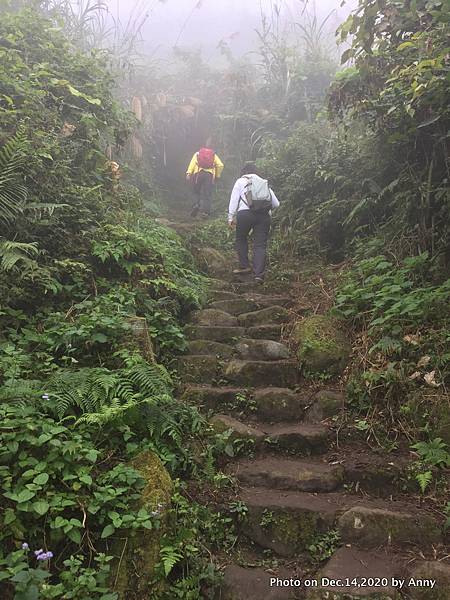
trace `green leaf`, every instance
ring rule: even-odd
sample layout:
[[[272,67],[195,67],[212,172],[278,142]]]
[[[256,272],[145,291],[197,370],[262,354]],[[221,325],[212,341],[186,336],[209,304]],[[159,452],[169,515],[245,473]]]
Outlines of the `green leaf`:
[[[42,500],[33,503],[33,508],[36,513],[42,516],[42,515],[46,514],[49,509],[49,505],[47,501]]]
[[[67,537],[76,544],[80,545],[81,541],[81,532],[77,529],[71,529],[71,530],[67,532]]]
[[[112,535],[115,531],[115,527],[111,524],[108,524],[103,530],[101,536],[102,539],[106,538]]]
[[[26,502],[32,498],[36,495],[35,492],[33,492],[27,489],[24,489],[19,493],[17,497],[17,501],[18,503],[22,503]]]
[[[33,484],[34,483],[37,485],[44,485],[48,482],[49,478],[49,475],[46,473],[40,473],[40,474],[36,476],[33,480]]]

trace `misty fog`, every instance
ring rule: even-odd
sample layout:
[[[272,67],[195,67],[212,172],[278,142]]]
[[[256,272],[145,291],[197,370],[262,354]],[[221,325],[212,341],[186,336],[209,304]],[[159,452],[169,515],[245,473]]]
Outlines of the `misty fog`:
[[[204,59],[212,58],[216,60],[220,55],[220,44],[225,43],[235,57],[239,57],[253,49],[257,40],[255,29],[260,28],[262,13],[269,17],[279,9],[281,25],[288,36],[296,23],[316,15],[319,23],[328,17],[325,29],[331,40],[338,26],[357,5],[356,0],[319,0],[279,0],[224,0],[220,2],[213,0],[118,0],[108,0],[109,9],[116,19],[118,14],[124,27],[131,20],[146,20],[142,29],[142,49],[143,53],[162,58],[170,57],[173,47],[201,50]]]

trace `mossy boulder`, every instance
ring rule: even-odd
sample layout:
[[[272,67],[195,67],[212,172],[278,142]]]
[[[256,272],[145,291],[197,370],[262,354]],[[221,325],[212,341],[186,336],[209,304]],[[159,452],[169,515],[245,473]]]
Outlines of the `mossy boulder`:
[[[336,320],[326,315],[313,315],[298,322],[293,329],[292,337],[297,347],[297,357],[304,372],[313,375],[323,373],[334,375],[341,374],[349,361],[351,350],[351,345]]]
[[[156,593],[162,589],[163,583],[155,583],[156,567],[159,561],[160,541],[168,526],[168,512],[173,491],[173,483],[167,471],[158,457],[152,451],[144,451],[132,461],[132,466],[145,478],[146,484],[142,491],[139,506],[149,511],[159,511],[161,528],[149,530],[145,529],[131,530],[123,534],[115,544],[113,552],[117,559],[112,570],[112,580],[121,600],[140,600],[153,597]]]

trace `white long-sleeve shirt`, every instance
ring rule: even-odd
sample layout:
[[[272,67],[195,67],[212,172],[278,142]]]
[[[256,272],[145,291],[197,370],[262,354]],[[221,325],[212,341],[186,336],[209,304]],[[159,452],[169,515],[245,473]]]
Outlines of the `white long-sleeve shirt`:
[[[248,179],[249,175],[242,177],[236,181],[231,194],[228,212],[228,220],[230,223],[234,221],[238,211],[245,210],[250,210],[245,200],[246,187],[248,184]],[[272,189],[270,190],[272,201],[272,209],[278,208],[280,204]]]

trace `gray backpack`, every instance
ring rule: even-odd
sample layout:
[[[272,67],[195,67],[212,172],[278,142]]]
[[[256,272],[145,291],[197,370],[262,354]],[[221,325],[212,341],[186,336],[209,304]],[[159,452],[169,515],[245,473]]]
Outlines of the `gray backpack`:
[[[245,198],[243,201],[248,207],[250,209],[256,212],[269,212],[272,207],[272,197],[268,181],[254,174],[244,176],[247,181],[244,194]]]

